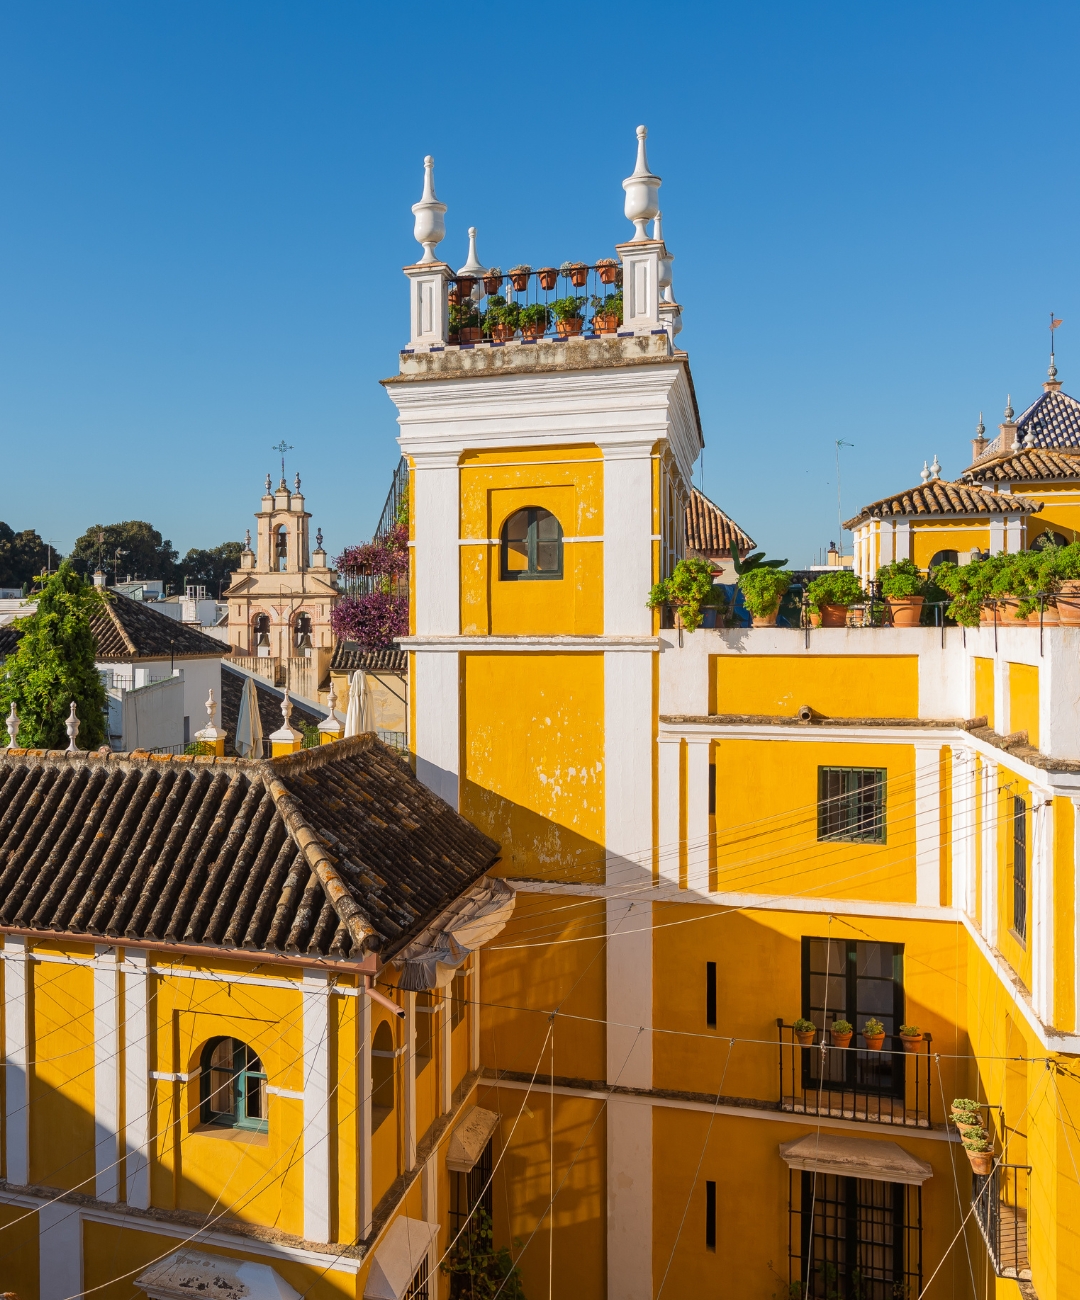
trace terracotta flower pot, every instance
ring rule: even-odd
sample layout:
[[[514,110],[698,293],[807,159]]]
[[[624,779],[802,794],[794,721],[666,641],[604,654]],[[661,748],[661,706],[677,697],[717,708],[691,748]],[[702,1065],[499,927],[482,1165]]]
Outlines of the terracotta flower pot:
[[[908,627],[919,626],[925,597],[921,596],[913,596],[905,598],[887,597],[887,602],[893,626],[902,627]]]
[[[807,610],[807,615],[809,622],[809,626],[812,628],[818,628],[822,626],[822,613],[811,610]]]
[[[521,326],[521,331],[524,339],[538,339],[543,337],[546,326],[542,323],[532,323]]]
[[[995,621],[995,610],[993,606],[984,605],[980,607],[980,624],[984,626],[992,626]]]
[[[1056,601],[1060,624],[1064,626],[1080,626],[1080,580],[1065,580],[1061,585]]]
[[[885,1034],[869,1035],[864,1033],[863,1036],[866,1050],[873,1051],[881,1051],[885,1040]]]
[[[460,331],[460,338],[462,343],[477,342],[481,341],[483,336],[482,329],[478,326],[474,327],[463,327]]]
[[[618,272],[618,265],[605,265],[598,267],[599,278],[603,284],[611,284],[615,282]]]
[[[905,1051],[912,1052],[916,1052],[924,1040],[924,1035],[920,1033],[917,1035],[900,1035],[901,1042]]]
[[[1044,606],[1043,617],[1043,627],[1053,626],[1057,626],[1061,623],[1056,604]]]
[[[954,1122],[958,1123],[962,1121],[964,1116],[974,1114],[978,1117],[980,1112],[973,1112],[951,1108],[951,1117]],[[981,1116],[980,1118],[972,1122],[981,1122]]]
[[[488,295],[499,294],[502,282],[502,277],[497,275],[487,275],[483,277],[484,292]]]
[[[557,321],[556,326],[558,334],[562,337],[570,337],[579,335],[582,330],[584,320],[580,317],[573,317],[566,319]]]
[[[778,613],[778,608],[771,613],[766,615],[752,615],[753,627],[774,627],[777,625]]]
[[[838,1048],[848,1048],[854,1031],[843,1033],[831,1032],[831,1045]]]
[[[848,607],[843,605],[833,604],[825,604],[821,605],[820,622],[820,627],[843,627],[847,625]]]
[[[985,1176],[990,1174],[993,1164],[993,1152],[978,1152],[966,1151],[974,1173]]]
[[[456,285],[451,285],[448,290],[447,297],[449,305],[459,305],[461,298],[460,291]]]
[[[586,285],[588,276],[588,266],[583,264],[570,269],[569,274],[571,284],[575,287],[583,287]]]
[[[510,272],[509,278],[515,291],[522,292],[526,291],[528,287],[529,272]]]
[[[596,314],[593,318],[593,323],[594,327],[598,333],[608,335],[617,333],[619,326],[619,321],[617,313],[610,313],[608,314]]]
[[[492,327],[491,333],[494,340],[503,342],[512,341],[515,336],[516,330],[514,326],[507,324],[499,324]]]
[[[1012,597],[1001,597],[998,601],[998,622],[1007,626],[1014,625],[1018,622],[1024,622],[1018,616],[1019,600]]]
[[[967,1123],[956,1120],[956,1126],[963,1137],[967,1137],[969,1134],[981,1132],[982,1126],[980,1122]]]
[[[476,283],[475,279],[471,277],[459,277],[457,283],[462,300],[470,296]]]
[[[794,1031],[796,1038],[801,1047],[808,1047],[813,1045],[816,1031]]]
[[[556,285],[558,277],[558,271],[554,268],[546,267],[548,268],[541,268],[537,273],[541,287],[544,291],[549,291],[554,289]]]

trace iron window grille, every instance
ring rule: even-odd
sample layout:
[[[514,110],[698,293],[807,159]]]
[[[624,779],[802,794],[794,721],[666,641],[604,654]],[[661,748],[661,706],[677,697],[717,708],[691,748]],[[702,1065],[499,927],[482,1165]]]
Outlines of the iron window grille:
[[[449,1223],[451,1241],[460,1232],[468,1219],[470,1226],[476,1222],[475,1210],[480,1206],[490,1217],[493,1212],[493,1201],[491,1179],[493,1164],[492,1142],[490,1139],[470,1172],[450,1171],[450,1190]]]
[[[259,1059],[245,1043],[231,1038],[216,1038],[209,1042],[203,1052],[201,1066],[201,1119],[203,1123],[236,1128],[263,1133],[268,1131],[266,1100],[266,1077]]]
[[[1013,807],[1012,867],[1013,871],[1013,908],[1012,929],[1021,940],[1026,942],[1027,908],[1027,804],[1023,797],[1013,796]]]
[[[819,1050],[803,1053],[803,1087],[857,1091],[903,1098],[905,1090],[905,1057],[897,1033],[904,1020],[903,945],[870,941],[802,937],[802,1014],[826,1031],[838,1020],[848,1020],[857,1036],[871,1017],[884,1024],[887,1051],[858,1050],[855,1038],[850,1049],[822,1054]]]
[[[789,1170],[789,1283],[792,1296],[829,1300],[914,1300],[921,1294],[923,1281],[922,1231],[922,1186],[890,1183],[822,1173]]]
[[[818,841],[886,843],[886,769],[873,769],[818,767]]]
[[[502,529],[500,551],[500,577],[504,581],[558,579],[563,578],[563,532],[558,520],[550,511],[536,507],[527,507],[517,511],[508,518]]]
[[[429,1279],[429,1264],[428,1257],[426,1256],[421,1262],[402,1300],[430,1300]]]

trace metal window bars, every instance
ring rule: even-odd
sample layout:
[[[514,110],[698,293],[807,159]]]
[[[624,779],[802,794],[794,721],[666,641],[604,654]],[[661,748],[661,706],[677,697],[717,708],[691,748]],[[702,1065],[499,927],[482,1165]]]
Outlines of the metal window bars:
[[[794,1113],[926,1129],[932,1128],[931,1051],[932,1034],[925,1034],[915,1050],[906,1049],[900,1035],[888,1035],[880,1052],[854,1047],[835,1047],[832,1030],[817,1031],[813,1044],[805,1047],[797,1041],[793,1026],[778,1017],[779,1085],[779,1110]]]

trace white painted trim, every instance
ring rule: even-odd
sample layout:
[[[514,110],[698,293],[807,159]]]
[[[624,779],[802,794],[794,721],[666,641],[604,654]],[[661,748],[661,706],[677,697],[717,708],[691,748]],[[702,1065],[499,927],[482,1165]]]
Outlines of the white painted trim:
[[[447,546],[448,540],[459,536],[459,469],[455,466],[435,466],[425,461],[416,461],[412,474],[414,506],[414,540],[416,544],[413,554],[415,621],[419,634],[457,634],[460,630],[460,566],[457,548]]]
[[[680,837],[681,781],[680,765],[682,740],[678,737],[663,734],[658,737],[658,854],[660,879],[678,889],[680,877]]]
[[[711,738],[695,735],[687,741],[687,888],[704,894],[709,888],[709,761],[711,750]]]
[[[469,989],[470,1006],[468,1010],[469,1020],[469,1063],[470,1073],[480,1069],[481,1049],[480,1020],[481,950],[475,950],[470,960]]]
[[[164,966],[154,966],[149,969],[155,975],[165,977],[199,980],[207,980],[220,983],[274,988],[284,991],[302,992],[302,980],[297,979],[250,976],[194,970],[188,970]]]
[[[953,881],[951,905],[974,915],[977,903],[975,862],[976,819],[975,814],[976,787],[974,754],[965,749],[952,748],[952,841]]]
[[[500,546],[502,540],[498,538],[458,538],[458,546]],[[590,536],[564,536],[560,539],[564,544],[575,543],[603,543],[605,539],[602,535]]]
[[[441,1065],[440,1082],[441,1086],[440,1113],[447,1114],[452,1110],[453,1082],[451,990],[452,982],[442,990],[442,1018],[440,1024],[441,1054]]]
[[[606,901],[606,932],[608,940],[605,947],[606,983],[606,1081],[628,1087],[650,1088],[652,1084],[653,959],[652,900],[632,901],[609,897]]]
[[[150,1071],[148,1075],[150,1079],[161,1081],[172,1082],[185,1083],[197,1077],[201,1073],[197,1070],[189,1072],[168,1072]]]
[[[652,747],[653,702],[653,659],[610,650],[604,654],[604,701],[605,877],[608,884],[633,884],[652,881],[652,848],[654,841]]]
[[[329,1042],[330,1026],[327,976],[321,972],[306,972],[303,978],[304,1110],[303,1149],[304,1235],[307,1240],[323,1242],[330,1240],[331,1193],[330,1176],[330,1117]]]
[[[895,556],[897,561],[911,558],[911,522],[903,518],[895,522],[894,545]]]
[[[408,652],[457,652],[464,651],[485,652],[540,652],[547,651],[595,653],[610,650],[656,652],[661,649],[660,638],[648,636],[551,636],[420,636],[399,638],[397,644]]]
[[[403,1085],[404,1168],[407,1173],[415,1168],[417,1143],[416,1086],[416,992],[405,991],[405,1014],[403,1025],[406,1051],[404,1064]]]
[[[416,773],[419,780],[456,810],[458,806],[460,753],[459,716],[460,677],[461,669],[458,649],[455,645],[450,655],[430,654],[426,646],[414,659],[416,701],[414,751],[416,755]]]
[[[604,451],[604,535],[606,539],[603,558],[604,633],[647,637],[651,629],[652,612],[646,606],[644,597],[652,584],[652,544],[650,540],[653,516],[651,451],[655,438],[651,437],[634,448],[597,439]]]
[[[1031,904],[1032,1000],[1034,1012],[1044,1024],[1054,1025],[1054,915],[1055,869],[1053,848],[1054,812],[1051,791],[1031,786],[1033,835],[1029,869]]]
[[[151,1020],[150,977],[145,953],[128,950],[127,959],[120,967],[123,972],[125,1066],[124,1092],[125,1108],[124,1142],[127,1203],[138,1208],[148,1208],[150,1201],[150,1150],[149,1133],[151,1092],[148,1073]]]
[[[998,895],[997,792],[998,772],[997,765],[991,761],[983,764],[980,796],[981,804],[983,841],[982,846],[982,903],[981,928],[989,946],[996,946],[998,929]]]
[[[303,1101],[307,1098],[304,1090],[294,1090],[283,1088],[268,1084],[265,1090],[267,1095],[287,1099]]]
[[[83,1262],[82,1213],[78,1207],[59,1201],[38,1206],[39,1275],[39,1300],[70,1300],[83,1294]]]
[[[358,1000],[356,1013],[358,1088],[357,1127],[358,1147],[357,1227],[358,1239],[364,1239],[370,1234],[373,1214],[372,1095],[372,1068],[371,1053],[372,1025],[372,998],[364,997]]]
[[[481,1078],[478,1082],[478,1088],[529,1090],[540,1095],[553,1092],[558,1096],[567,1096],[604,1102],[614,1095],[628,1102],[655,1108],[684,1110],[756,1120],[841,1129],[859,1133],[903,1135],[927,1140],[960,1143],[960,1135],[946,1130],[917,1129],[869,1121],[853,1121],[820,1116],[809,1116],[787,1112],[726,1104],[715,1105],[711,1102],[644,1095],[621,1095],[599,1090],[560,1085],[551,1086],[538,1080],[531,1084],[517,1080]]]
[[[940,903],[941,882],[940,859],[941,838],[940,817],[940,757],[942,744],[931,745],[925,742],[915,744],[915,847],[916,901],[921,906],[934,906]]]
[[[94,1089],[95,1153],[95,1188],[97,1199],[105,1201],[119,1201],[119,1108],[120,1100],[119,975],[116,966],[117,952],[97,947],[93,978]]]
[[[619,1094],[609,1094],[606,1110],[607,1154],[607,1295],[610,1300],[653,1300],[652,1256],[653,1220],[653,1137],[652,1108],[635,1104],[636,1100]]]
[[[9,958],[4,965],[5,1012],[4,1016],[6,1084],[5,1133],[6,1179],[10,1182],[23,1185],[29,1181],[29,1135],[28,1054],[29,997],[32,977],[27,938],[8,934],[5,938],[5,955]]]

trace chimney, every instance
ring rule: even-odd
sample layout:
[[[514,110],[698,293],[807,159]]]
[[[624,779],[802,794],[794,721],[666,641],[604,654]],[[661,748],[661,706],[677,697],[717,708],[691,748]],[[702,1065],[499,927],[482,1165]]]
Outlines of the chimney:
[[[105,584],[105,574],[98,568],[93,575],[93,583],[96,588],[104,588]]]

